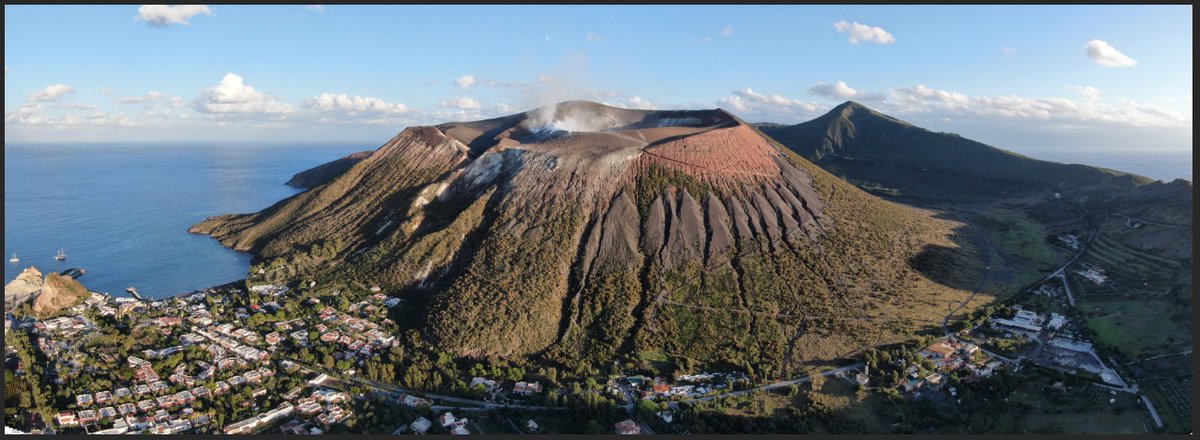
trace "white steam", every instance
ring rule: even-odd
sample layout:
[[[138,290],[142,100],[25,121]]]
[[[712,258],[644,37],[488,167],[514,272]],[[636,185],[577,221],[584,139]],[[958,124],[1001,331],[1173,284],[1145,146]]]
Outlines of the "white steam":
[[[620,126],[620,121],[612,114],[601,108],[597,109],[587,108],[587,104],[565,103],[564,104],[541,107],[531,112],[525,122],[525,127],[534,134],[556,131],[577,132],[595,132],[602,131]]]

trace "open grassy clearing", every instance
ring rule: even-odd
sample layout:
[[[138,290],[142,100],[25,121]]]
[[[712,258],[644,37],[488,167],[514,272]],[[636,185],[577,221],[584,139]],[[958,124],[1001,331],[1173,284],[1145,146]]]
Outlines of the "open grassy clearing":
[[[1138,299],[1112,299],[1084,298],[1078,303],[1086,319],[1086,327],[1095,332],[1095,342],[1100,346],[1112,348],[1129,360],[1146,358],[1151,356],[1176,352],[1189,348],[1191,344],[1191,322],[1186,310],[1181,310],[1169,302]]]

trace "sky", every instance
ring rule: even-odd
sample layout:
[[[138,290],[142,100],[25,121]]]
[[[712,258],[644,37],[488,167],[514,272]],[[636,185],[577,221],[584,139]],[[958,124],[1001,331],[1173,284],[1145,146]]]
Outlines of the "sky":
[[[496,117],[571,99],[585,99],[628,108],[667,109],[725,109],[751,122],[797,123],[817,117],[847,99],[932,130],[951,132],[1019,152],[1191,152],[1192,6],[456,6],[233,6],[5,6],[5,142],[126,141],[363,141],[381,144],[405,126]]]

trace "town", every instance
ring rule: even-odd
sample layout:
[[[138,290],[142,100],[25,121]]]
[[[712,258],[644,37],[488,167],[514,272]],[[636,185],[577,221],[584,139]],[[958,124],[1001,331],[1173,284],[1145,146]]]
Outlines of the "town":
[[[1098,350],[1071,316],[1076,307],[1071,282],[1103,286],[1110,280],[1101,266],[1083,261],[1070,271],[1071,262],[1024,293],[968,314],[956,329],[889,346],[870,347],[836,365],[807,371],[795,377],[754,378],[741,371],[652,370],[629,363],[578,381],[563,380],[553,368],[530,371],[519,365],[460,362],[423,344],[417,334],[402,334],[393,316],[406,303],[377,287],[352,284],[319,287],[315,281],[287,285],[241,282],[165,298],[119,297],[95,292],[52,317],[40,319],[6,306],[6,380],[26,381],[31,394],[23,425],[32,433],[151,434],[345,433],[424,434],[546,433],[561,432],[636,434],[712,432],[704,420],[722,401],[770,400],[773,393],[813,400],[829,376],[860,396],[879,396],[896,401],[961,406],[967,394],[992,393],[1013,376],[1056,378],[1048,389],[1061,392],[1071,387],[1094,403],[1116,409],[1140,405],[1158,422],[1156,409]],[[1082,244],[1074,234],[1054,237],[1060,246],[1077,252]],[[807,383],[811,391],[797,391]]]

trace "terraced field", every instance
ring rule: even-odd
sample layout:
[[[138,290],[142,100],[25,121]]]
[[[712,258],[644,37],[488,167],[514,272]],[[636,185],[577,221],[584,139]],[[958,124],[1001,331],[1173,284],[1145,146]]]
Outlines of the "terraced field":
[[[1098,286],[1090,282],[1082,282],[1086,295],[1120,295],[1131,297],[1161,296],[1170,292],[1180,272],[1186,270],[1184,264],[1176,260],[1166,259],[1131,248],[1115,241],[1106,234],[1100,233],[1094,238],[1082,260],[1087,263],[1103,268],[1109,279],[1104,285]]]
[[[1113,350],[1128,361],[1179,351],[1191,346],[1191,323],[1187,308],[1180,305],[1180,286],[1175,277],[1182,273],[1179,263],[1146,255],[1114,242],[1103,235],[1097,235],[1083,259],[1083,263],[1092,264],[1104,269],[1108,279],[1104,284],[1098,285],[1072,271],[1068,277],[1086,319],[1086,327],[1093,331],[1097,345]]]
[[[1154,403],[1164,424],[1164,428],[1170,432],[1188,432],[1191,425],[1191,419],[1192,403],[1190,393],[1192,380],[1190,376],[1171,378],[1159,378],[1151,381],[1144,387],[1146,394]]]

